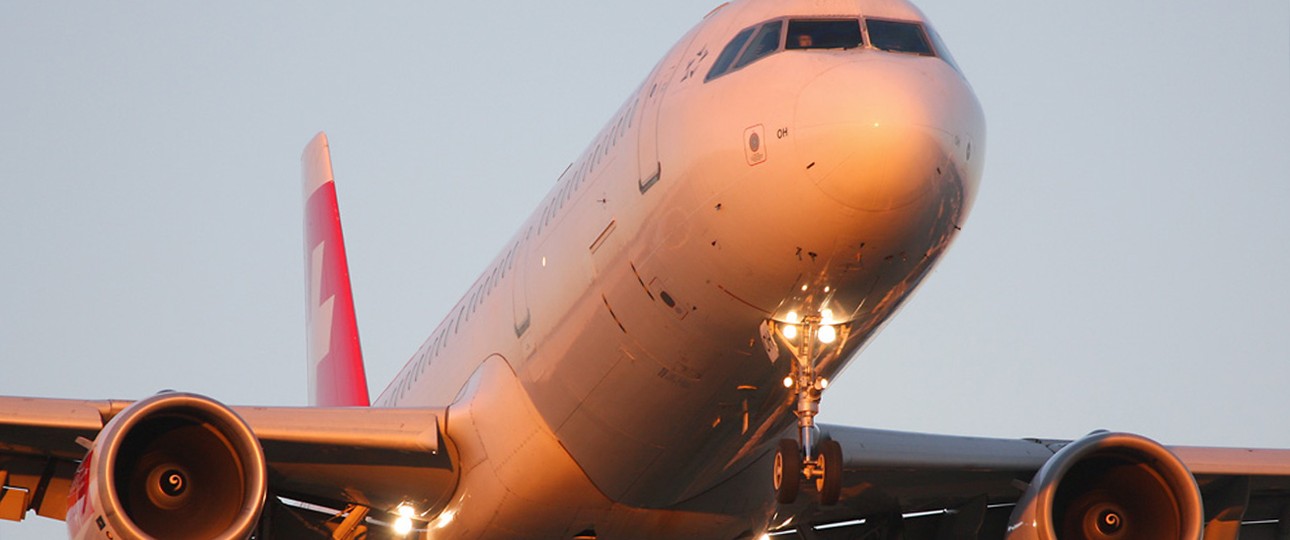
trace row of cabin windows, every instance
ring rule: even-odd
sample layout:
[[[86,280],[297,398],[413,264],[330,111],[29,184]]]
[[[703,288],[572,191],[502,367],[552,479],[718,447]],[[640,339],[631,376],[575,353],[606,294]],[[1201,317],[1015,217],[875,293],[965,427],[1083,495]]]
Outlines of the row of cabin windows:
[[[864,46],[866,32],[869,46],[879,50],[930,56],[937,55],[928,35],[920,23],[874,19],[777,19],[743,29],[729,42],[718,56],[706,77],[705,82],[741,68],[769,55],[784,50],[819,49],[849,49]]]

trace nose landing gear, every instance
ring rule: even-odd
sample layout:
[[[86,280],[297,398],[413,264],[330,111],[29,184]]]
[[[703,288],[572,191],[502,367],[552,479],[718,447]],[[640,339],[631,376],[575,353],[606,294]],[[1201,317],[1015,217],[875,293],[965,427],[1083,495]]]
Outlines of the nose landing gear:
[[[849,325],[835,325],[827,311],[820,315],[805,317],[799,324],[792,312],[787,322],[770,321],[779,336],[791,344],[797,338],[801,339],[790,349],[793,354],[792,372],[784,381],[785,386],[792,389],[796,397],[795,414],[798,420],[798,440],[782,439],[779,443],[774,463],[773,478],[777,501],[782,504],[790,504],[796,501],[802,480],[814,483],[822,505],[834,505],[839,500],[842,482],[842,452],[840,444],[832,440],[817,441],[814,418],[818,413],[822,393],[829,381],[817,373],[817,364],[838,354],[848,334]]]
[[[813,480],[822,505],[832,505],[837,503],[840,497],[842,468],[842,453],[840,444],[832,440],[822,441],[819,445],[817,456],[813,459],[806,457],[797,441],[790,439],[781,439],[775,458],[774,472],[773,476],[777,502],[781,504],[790,504],[796,501],[803,479]]]

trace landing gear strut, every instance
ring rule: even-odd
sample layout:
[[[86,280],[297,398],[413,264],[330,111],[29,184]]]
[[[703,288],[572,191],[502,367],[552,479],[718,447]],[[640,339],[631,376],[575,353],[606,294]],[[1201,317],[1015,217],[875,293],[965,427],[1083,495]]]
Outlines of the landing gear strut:
[[[796,397],[795,414],[798,420],[798,439],[781,439],[776,453],[773,475],[777,501],[782,504],[791,504],[796,500],[802,480],[813,481],[822,505],[836,505],[840,495],[842,475],[842,453],[840,444],[832,440],[817,441],[814,417],[818,414],[822,391],[827,387],[828,381],[817,373],[817,364],[838,354],[848,334],[849,325],[834,325],[829,312],[825,311],[820,315],[808,315],[799,323],[791,312],[788,322],[770,321],[777,333],[788,343],[797,342],[791,349],[793,358],[792,372],[784,381],[786,387],[791,388]],[[820,345],[831,345],[821,354]]]

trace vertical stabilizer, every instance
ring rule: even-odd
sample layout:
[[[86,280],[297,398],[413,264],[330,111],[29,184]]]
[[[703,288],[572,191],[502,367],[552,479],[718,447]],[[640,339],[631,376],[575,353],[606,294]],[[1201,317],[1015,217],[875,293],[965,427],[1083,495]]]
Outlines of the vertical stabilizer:
[[[316,406],[366,406],[370,404],[356,321],[353,299],[326,134],[320,132],[308,144],[302,156],[305,209],[305,266],[308,289],[307,294],[308,370],[310,404]]]

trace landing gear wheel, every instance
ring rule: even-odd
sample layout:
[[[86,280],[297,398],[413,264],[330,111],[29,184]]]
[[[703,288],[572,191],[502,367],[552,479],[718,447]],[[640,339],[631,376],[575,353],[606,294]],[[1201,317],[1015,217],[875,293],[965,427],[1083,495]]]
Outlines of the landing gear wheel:
[[[797,441],[790,439],[781,439],[775,457],[773,473],[773,478],[777,501],[781,504],[790,504],[795,501],[800,488],[800,484],[802,477],[802,454]]]
[[[840,497],[842,474],[842,450],[839,442],[832,440],[825,440],[820,444],[818,463],[823,475],[816,479],[816,487],[820,495],[820,501],[822,506],[830,506],[836,504]]]

